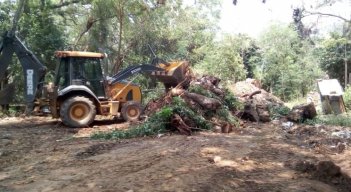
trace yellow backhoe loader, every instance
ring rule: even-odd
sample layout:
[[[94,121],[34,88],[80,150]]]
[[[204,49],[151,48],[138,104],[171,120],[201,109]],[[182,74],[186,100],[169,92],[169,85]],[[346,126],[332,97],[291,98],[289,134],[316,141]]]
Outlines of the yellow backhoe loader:
[[[17,55],[22,66],[25,79],[25,99],[27,107],[27,111],[43,112],[50,113],[55,118],[60,118],[64,124],[70,127],[83,127],[88,126],[93,122],[96,115],[113,116],[121,116],[128,121],[133,121],[138,120],[142,112],[142,108],[141,103],[142,95],[140,87],[125,80],[136,73],[146,73],[154,77],[165,84],[166,88],[178,85],[184,80],[188,66],[188,62],[159,62],[159,60],[150,64],[131,66],[109,78],[103,76],[101,65],[101,60],[105,58],[105,54],[89,52],[69,51],[58,51],[54,54],[59,60],[56,70],[55,82],[44,85],[44,79],[46,68],[36,57],[32,52],[28,50],[18,37],[7,33],[3,36],[3,40],[0,44],[0,78],[1,80],[11,60],[13,53]],[[13,93],[10,86],[0,93],[0,104],[5,104],[9,103],[9,93]]]

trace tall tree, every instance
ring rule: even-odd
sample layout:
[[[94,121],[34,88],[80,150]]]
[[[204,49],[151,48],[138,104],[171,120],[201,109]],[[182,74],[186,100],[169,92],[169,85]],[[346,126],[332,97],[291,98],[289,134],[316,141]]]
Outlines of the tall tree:
[[[345,37],[344,37],[339,33],[335,32],[331,34],[330,38],[324,39],[321,43],[320,47],[318,48],[319,60],[322,69],[326,71],[330,78],[335,78],[339,80],[343,85],[345,81],[345,69],[344,65],[346,59],[346,63],[349,64],[351,60],[351,44],[349,40]],[[349,66],[347,73],[348,75],[351,71]]]
[[[245,45],[240,44],[246,40],[236,41],[242,37],[239,37],[226,34],[219,42],[214,42],[208,45],[201,50],[204,54],[204,58],[199,64],[194,67],[198,72],[214,75],[224,80],[229,80],[233,82],[240,81],[238,80],[243,80],[246,76],[247,70],[246,72],[245,68],[242,55],[242,50],[246,50]]]
[[[28,2],[25,6],[23,16],[20,21],[19,30],[19,35],[23,41],[25,41],[28,46],[35,55],[47,66],[48,70],[55,71],[55,66],[56,60],[54,57],[54,52],[64,48],[65,40],[63,34],[63,29],[55,20],[54,11],[51,7],[52,3],[51,1],[44,1],[28,0]]]
[[[263,83],[265,87],[275,94],[281,97],[282,99],[287,100],[303,96],[314,86],[315,82],[314,81],[322,74],[318,67],[318,63],[313,55],[313,47],[307,42],[301,40],[296,32],[291,27],[278,24],[272,26],[260,36],[260,45],[262,52],[262,59],[258,64],[262,71]]]
[[[145,63],[149,60],[151,53],[148,48],[148,45],[156,49],[157,55],[167,58],[186,58],[192,60],[197,58],[195,50],[204,45],[204,42],[211,42],[215,36],[216,24],[219,18],[220,0],[203,1],[199,1],[193,6],[184,6],[182,0],[173,0],[161,5],[149,3],[149,1],[97,1],[92,4],[92,11],[88,14],[97,21],[81,42],[89,44],[89,48],[98,49],[102,49],[109,54],[109,58],[112,58],[110,63],[113,63],[116,69],[135,63]],[[104,39],[100,42],[96,41]],[[100,43],[105,41],[105,44]]]

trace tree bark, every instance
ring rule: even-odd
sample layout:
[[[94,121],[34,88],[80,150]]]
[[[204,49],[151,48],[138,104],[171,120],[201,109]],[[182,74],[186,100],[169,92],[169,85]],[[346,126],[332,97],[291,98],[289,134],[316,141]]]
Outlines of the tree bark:
[[[191,100],[195,102],[201,106],[202,107],[208,110],[215,110],[219,108],[222,104],[219,100],[212,98],[207,97],[199,94],[193,93],[191,93],[182,89],[177,88],[173,88],[171,91],[172,96],[179,96],[184,98],[184,100]]]
[[[18,22],[23,12],[24,7],[25,3],[25,0],[19,0],[18,3],[18,7],[16,11],[13,19],[12,26],[10,33],[11,35],[15,33],[18,25]]]
[[[307,119],[312,119],[317,116],[317,113],[315,107],[313,103],[308,103],[310,104],[305,104],[296,106],[295,105],[289,114],[288,113],[287,119],[294,122],[301,122]]]
[[[171,125],[178,129],[181,134],[190,135],[191,135],[191,129],[183,120],[178,114],[174,114],[171,118]]]
[[[118,21],[119,21],[118,42],[117,58],[114,64],[113,70],[116,74],[122,66],[123,62],[122,51],[122,41],[123,37],[124,21],[124,1],[118,1],[118,4],[116,8],[117,16]]]

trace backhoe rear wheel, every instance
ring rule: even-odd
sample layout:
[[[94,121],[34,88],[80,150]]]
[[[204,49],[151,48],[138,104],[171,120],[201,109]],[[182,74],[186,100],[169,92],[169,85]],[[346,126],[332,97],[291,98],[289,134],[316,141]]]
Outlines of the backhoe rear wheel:
[[[86,127],[92,123],[93,122],[96,115],[96,108],[94,104],[89,98],[81,96],[76,96],[68,99],[64,101],[60,109],[60,115],[63,123],[68,126],[71,127]]]
[[[129,121],[138,121],[142,112],[142,107],[140,103],[138,102],[133,101],[129,101],[124,104],[123,105],[121,111],[122,116],[124,120]]]

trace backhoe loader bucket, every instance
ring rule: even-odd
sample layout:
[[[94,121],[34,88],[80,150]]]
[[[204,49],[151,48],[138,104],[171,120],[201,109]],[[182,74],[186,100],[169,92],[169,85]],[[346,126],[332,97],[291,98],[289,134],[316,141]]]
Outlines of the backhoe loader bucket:
[[[158,80],[166,85],[166,87],[174,87],[181,83],[186,79],[185,75],[187,71],[189,66],[188,62],[184,61],[179,61],[175,62],[171,62],[166,64],[160,63],[159,66],[161,68],[165,70],[163,71],[155,71],[151,73],[151,76],[156,77]]]

